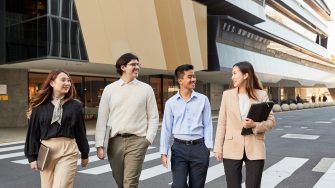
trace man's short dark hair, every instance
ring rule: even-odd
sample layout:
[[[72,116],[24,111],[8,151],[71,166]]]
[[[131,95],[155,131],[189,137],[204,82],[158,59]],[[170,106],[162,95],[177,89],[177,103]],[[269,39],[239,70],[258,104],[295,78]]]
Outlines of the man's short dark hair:
[[[184,74],[184,71],[193,70],[194,70],[194,69],[193,65],[189,64],[185,64],[178,66],[175,70],[175,75],[176,79],[178,79],[183,78]]]
[[[118,75],[119,73],[122,77],[123,72],[121,68],[122,65],[127,65],[131,60],[135,60],[139,61],[139,58],[135,55],[131,53],[126,53],[121,56],[119,58],[116,62],[116,65],[115,65]]]

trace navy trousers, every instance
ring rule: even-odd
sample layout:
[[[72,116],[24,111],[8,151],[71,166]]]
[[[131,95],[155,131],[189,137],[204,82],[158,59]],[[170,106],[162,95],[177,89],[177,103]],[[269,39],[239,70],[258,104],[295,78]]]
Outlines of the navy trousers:
[[[175,142],[174,143],[171,148],[172,155],[171,156],[171,168],[172,172],[173,180],[172,188],[204,188],[205,183],[209,164],[209,155],[210,153],[204,142],[198,144],[192,145],[188,145]],[[187,184],[187,176],[189,176],[189,184]]]

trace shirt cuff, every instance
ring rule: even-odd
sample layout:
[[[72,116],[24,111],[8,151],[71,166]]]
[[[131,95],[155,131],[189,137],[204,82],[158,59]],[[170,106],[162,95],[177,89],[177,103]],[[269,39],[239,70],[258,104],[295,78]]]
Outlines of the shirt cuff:
[[[28,157],[29,164],[30,163],[36,161],[37,161],[37,155],[36,157],[32,156],[30,157]]]
[[[209,141],[205,141],[205,144],[208,149],[212,149],[213,147],[213,142]]]
[[[81,159],[88,159],[88,154],[81,154]]]

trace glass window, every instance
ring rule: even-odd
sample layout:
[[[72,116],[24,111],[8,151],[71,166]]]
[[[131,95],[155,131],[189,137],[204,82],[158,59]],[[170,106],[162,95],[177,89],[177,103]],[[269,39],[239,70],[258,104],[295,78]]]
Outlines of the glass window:
[[[81,76],[72,76],[71,74],[71,77],[72,81],[77,93],[77,97],[76,99],[80,100],[84,106],[84,101],[85,95],[84,97],[84,92],[83,77]]]
[[[70,22],[71,26],[70,37],[70,50],[71,58],[78,59],[79,59],[79,43],[78,45],[79,41],[78,40],[79,36],[78,38],[79,32],[78,23],[76,22]]]
[[[79,33],[79,49],[80,59],[85,60],[87,60],[88,59],[85,46],[81,30],[80,28]]]
[[[37,3],[36,7],[37,11],[36,9],[37,13],[37,16],[41,16],[47,14],[47,7],[46,0],[38,0]]]
[[[48,41],[50,43],[49,55],[58,57],[60,53],[59,51],[60,47],[60,36],[59,23],[60,23],[58,18],[49,17],[51,18],[48,19],[51,20],[49,23]]]
[[[39,73],[29,73],[28,76],[28,94],[29,100],[31,99],[34,94],[36,94],[39,89],[41,89],[42,86],[47,76],[47,74]]]
[[[61,37],[62,35],[61,40],[61,57],[69,58],[70,57],[69,54],[69,21],[67,20],[61,20]]]
[[[104,78],[92,77],[85,77],[85,89],[84,87],[85,95],[85,105],[89,107],[98,107],[104,86]]]
[[[85,86],[84,90],[85,94],[85,118],[88,119],[96,119],[98,111],[98,105],[99,105],[102,94],[104,87],[104,78],[92,77],[85,77]]]
[[[60,0],[49,0],[48,3],[50,4],[51,8],[51,15],[59,16],[59,4]]]
[[[176,90],[176,87],[174,85],[174,77],[163,77],[163,101],[162,106],[163,104],[163,109],[165,108],[165,104],[167,100],[171,97],[178,91],[178,86]]]
[[[37,39],[38,43],[37,50],[37,57],[46,56],[47,54],[47,17],[43,17],[37,20],[38,27],[37,30]]]
[[[158,109],[160,115],[161,114],[163,113],[162,96],[162,89],[161,85],[162,87],[161,80],[162,80],[161,77],[150,77],[149,82],[154,91],[155,96]]]
[[[62,6],[61,5],[62,11],[61,9],[62,14],[61,17],[68,18],[69,18],[70,5],[71,5],[72,0],[62,0],[62,4],[61,2]]]

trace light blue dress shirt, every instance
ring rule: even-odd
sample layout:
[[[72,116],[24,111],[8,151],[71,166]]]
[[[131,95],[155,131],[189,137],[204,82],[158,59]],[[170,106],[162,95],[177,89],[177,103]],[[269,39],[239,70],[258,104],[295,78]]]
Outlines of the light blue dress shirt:
[[[165,107],[162,125],[160,141],[160,154],[167,154],[170,147],[169,143],[172,135],[176,138],[183,140],[195,140],[200,138],[204,138],[207,148],[213,148],[213,130],[210,104],[208,98],[204,95],[194,91],[192,91],[191,97],[187,102],[180,96],[179,92],[173,96],[166,102]]]

